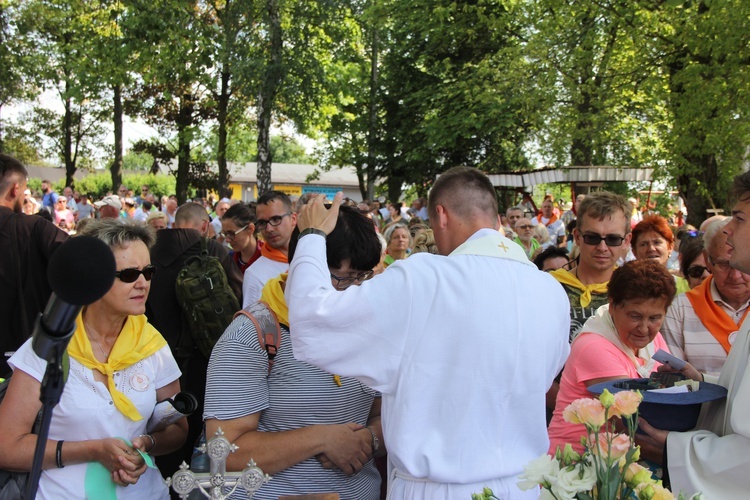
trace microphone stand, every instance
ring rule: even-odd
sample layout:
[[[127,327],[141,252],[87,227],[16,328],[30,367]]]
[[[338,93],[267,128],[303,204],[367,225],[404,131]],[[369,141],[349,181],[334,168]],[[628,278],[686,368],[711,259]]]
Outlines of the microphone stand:
[[[24,496],[24,500],[34,500],[36,496],[45,453],[53,409],[59,402],[65,385],[63,365],[63,357],[69,342],[75,331],[75,324],[68,334],[62,337],[44,336],[35,337],[33,342],[35,351],[40,357],[47,360],[47,367],[41,384],[40,397],[42,404],[42,413],[32,467],[29,473]],[[35,331],[46,330],[41,314],[37,321]],[[77,316],[80,307],[73,316]]]

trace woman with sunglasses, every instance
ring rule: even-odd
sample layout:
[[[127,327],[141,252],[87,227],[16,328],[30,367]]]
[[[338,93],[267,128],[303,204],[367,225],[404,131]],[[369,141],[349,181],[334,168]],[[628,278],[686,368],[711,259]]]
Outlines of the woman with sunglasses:
[[[187,426],[185,418],[158,431],[149,432],[146,425],[157,403],[180,393],[180,371],[165,340],[147,321],[145,315],[146,301],[155,267],[150,264],[149,249],[155,238],[154,229],[141,223],[112,219],[90,221],[84,234],[103,240],[113,251],[117,270],[112,287],[101,299],[85,307],[76,319],[76,329],[67,350],[69,355],[68,378],[59,404],[55,407],[50,427],[48,445],[36,499],[133,498],[170,498],[158,469],[147,466],[144,454],[161,455],[177,449],[185,440]],[[29,468],[36,440],[24,439],[31,429],[41,404],[39,400],[40,385],[47,362],[37,357],[29,340],[8,361],[15,371],[2,406],[13,405],[13,422],[0,422],[6,442],[19,443],[12,451],[16,459],[4,455],[5,466],[17,470]]]
[[[204,416],[207,436],[212,436],[220,428],[230,442],[236,443],[239,449],[227,458],[227,471],[242,471],[251,458],[273,478],[252,497],[256,500],[274,500],[283,495],[335,492],[344,500],[374,500],[380,498],[380,477],[372,458],[384,453],[379,394],[354,378],[337,376],[295,359],[288,324],[289,313],[284,295],[287,274],[283,274],[265,284],[261,298],[275,314],[281,326],[278,351],[270,368],[267,351],[260,345],[254,323],[244,315],[237,316],[213,349],[209,365]],[[327,237],[326,258],[332,287],[338,290],[361,284],[370,278],[380,258],[381,248],[373,223],[355,207],[341,206],[337,226]],[[293,257],[300,231],[295,228],[290,241],[289,258]],[[357,325],[351,324],[351,334],[357,336]]]
[[[679,255],[680,270],[687,284],[689,289],[693,289],[700,285],[711,274],[706,265],[704,251],[704,241],[702,235],[697,235],[689,239],[683,239],[680,246]]]

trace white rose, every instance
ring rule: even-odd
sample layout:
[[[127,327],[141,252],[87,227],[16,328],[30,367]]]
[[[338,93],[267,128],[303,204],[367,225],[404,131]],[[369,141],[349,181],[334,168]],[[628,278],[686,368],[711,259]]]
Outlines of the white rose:
[[[518,478],[523,480],[517,483],[520,489],[526,491],[544,484],[548,484],[554,481],[560,469],[559,462],[552,456],[545,454],[528,463],[524,469],[524,471]]]
[[[584,491],[589,491],[593,488],[597,481],[596,471],[593,466],[583,466],[579,465],[574,467],[561,470],[558,475],[556,483],[552,486],[552,493],[560,499],[570,500],[574,499],[577,493]],[[583,472],[581,475],[581,468],[583,468]]]

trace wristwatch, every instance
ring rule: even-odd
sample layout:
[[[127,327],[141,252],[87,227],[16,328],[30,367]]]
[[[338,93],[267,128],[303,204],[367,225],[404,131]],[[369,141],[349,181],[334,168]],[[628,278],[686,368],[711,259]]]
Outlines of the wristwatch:
[[[298,239],[299,239],[309,234],[316,234],[324,237],[325,239],[328,235],[323,231],[319,229],[315,228],[308,228],[302,231],[301,231],[298,237]]]
[[[371,433],[372,439],[372,448],[373,454],[378,451],[380,447],[380,443],[375,432],[372,427],[368,426],[365,428]]]

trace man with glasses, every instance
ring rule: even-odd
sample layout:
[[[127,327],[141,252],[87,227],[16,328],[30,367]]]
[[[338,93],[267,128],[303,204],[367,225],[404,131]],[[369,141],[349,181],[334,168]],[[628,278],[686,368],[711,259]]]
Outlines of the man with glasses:
[[[569,341],[573,340],[589,317],[593,316],[599,307],[608,303],[607,286],[617,262],[626,252],[631,239],[630,222],[631,205],[624,197],[605,191],[588,194],[580,204],[573,236],[579,251],[576,266],[571,270],[561,268],[550,273],[563,287],[568,297],[570,306],[570,324]],[[559,385],[555,382],[547,395],[548,421],[554,409]]]
[[[290,239],[297,222],[297,214],[293,212],[291,199],[284,193],[279,191],[268,191],[257,200],[255,228],[260,231],[265,243],[261,249],[261,256],[245,271],[243,283],[243,308],[259,300],[263,287],[269,279],[274,278],[288,269],[288,261],[287,257]]]
[[[206,237],[209,224],[209,216],[202,205],[188,202],[178,208],[173,229],[157,231],[156,242],[150,251],[151,261],[157,271],[152,278],[151,287],[146,306],[146,314],[150,322],[165,338],[182,372],[181,388],[197,397],[200,407],[189,419],[188,438],[182,448],[171,454],[159,458],[159,468],[165,477],[176,471],[183,460],[188,461],[192,454],[193,446],[202,427],[202,413],[208,360],[194,344],[190,330],[177,299],[175,284],[178,275],[189,258],[199,255],[201,248],[201,239]],[[239,298],[242,286],[242,277],[225,247],[211,239],[207,239],[207,249],[210,256],[218,258],[227,277],[228,284]]]
[[[533,230],[534,226],[529,219],[522,217],[515,223],[514,229],[517,236],[512,240],[516,243],[521,246],[529,259],[532,260],[536,251],[540,247],[540,243],[533,237]]]
[[[730,267],[731,248],[727,244],[727,235],[721,231],[732,219],[728,217],[722,220],[716,220],[709,225],[704,235],[704,256],[707,270],[712,274],[694,289],[678,296],[668,310],[661,331],[669,347],[672,354],[691,363],[700,372],[718,376],[726,360],[731,347],[746,315],[750,309],[750,275]]]

